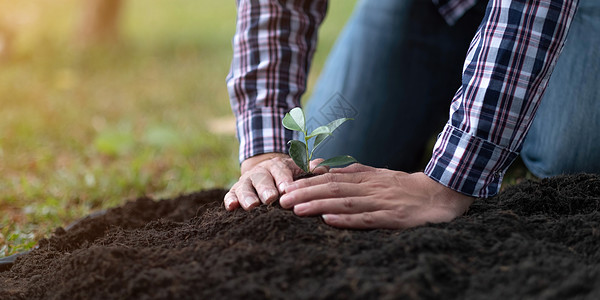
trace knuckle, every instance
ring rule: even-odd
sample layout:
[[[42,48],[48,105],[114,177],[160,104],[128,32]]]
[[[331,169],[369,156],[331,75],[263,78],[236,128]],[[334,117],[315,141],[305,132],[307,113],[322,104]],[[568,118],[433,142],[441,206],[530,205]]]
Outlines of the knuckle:
[[[261,181],[255,181],[253,184],[254,191],[255,190],[259,192],[267,188],[267,185]]]
[[[366,225],[372,225],[375,223],[375,219],[372,213],[370,213],[366,212],[368,213],[363,213],[361,216],[361,222]]]
[[[329,184],[334,183],[335,183],[335,178],[333,174],[332,173],[328,173],[323,175],[322,174],[324,181],[325,179],[325,182]]]
[[[403,208],[405,207],[400,207],[390,211],[389,214],[393,219],[397,220],[401,220],[405,219],[407,215],[406,213],[406,209]]]
[[[268,184],[268,182],[272,181],[272,176],[264,173],[257,173],[252,176],[251,179],[252,184],[256,187],[260,187],[264,186]]]
[[[264,162],[256,166],[255,170],[253,171],[256,171],[252,173],[253,175],[258,174],[265,173],[263,172],[268,172],[268,170],[266,166],[265,167],[266,162]]]
[[[343,201],[343,206],[348,209],[352,209],[353,208],[355,203],[354,202],[351,198],[344,198]]]
[[[337,177],[338,178],[335,174],[331,173],[328,173],[326,177],[329,182],[336,182]]]
[[[253,191],[248,190],[250,189],[245,189],[240,192],[240,194],[242,198],[249,197],[253,197],[255,196],[255,192]]]
[[[284,168],[280,166],[276,165],[273,165],[270,169],[270,174],[274,177],[284,177],[286,173],[288,173],[290,172],[288,168]]]
[[[407,207],[399,207],[387,212],[390,219],[395,225],[398,228],[407,227],[406,223],[407,224],[409,224],[414,217],[410,217],[415,215],[411,213],[405,208]]]
[[[268,172],[273,173],[278,171],[282,169],[280,164],[278,163],[272,163],[267,166],[265,166]]]
[[[327,186],[329,190],[333,195],[337,195],[341,194],[341,189],[340,185],[336,182],[329,182],[328,181]]]

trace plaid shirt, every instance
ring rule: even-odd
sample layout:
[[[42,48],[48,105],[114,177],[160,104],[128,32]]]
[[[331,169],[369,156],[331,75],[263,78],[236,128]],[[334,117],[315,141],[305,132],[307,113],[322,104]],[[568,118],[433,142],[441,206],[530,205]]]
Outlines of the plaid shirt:
[[[437,141],[430,161],[424,171],[428,176],[446,186],[468,195],[483,197],[495,195],[498,191],[505,171],[517,156],[565,41],[568,29],[575,12],[578,0],[490,0],[483,22],[471,43],[463,68],[462,83],[451,104],[449,120]],[[240,142],[240,161],[255,155],[272,152],[286,153],[286,141],[293,138],[292,133],[282,127],[281,120],[286,112],[300,104],[300,98],[305,89],[308,70],[315,48],[317,30],[323,19],[327,8],[327,0],[295,1],[238,0],[238,16],[236,32],[233,42],[234,52],[230,73],[226,79],[232,108],[237,118],[237,129]],[[448,24],[454,24],[477,0],[432,0]]]

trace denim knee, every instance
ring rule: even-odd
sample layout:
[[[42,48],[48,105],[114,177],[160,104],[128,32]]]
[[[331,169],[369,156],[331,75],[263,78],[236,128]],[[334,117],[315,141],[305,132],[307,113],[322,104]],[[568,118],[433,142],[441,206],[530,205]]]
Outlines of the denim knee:
[[[558,141],[548,148],[553,150],[547,151],[536,151],[532,149],[525,149],[521,153],[521,157],[524,163],[531,173],[538,177],[543,178],[565,174],[582,173],[600,173],[600,165],[596,154],[573,152],[578,147],[573,145],[569,140],[563,141]]]

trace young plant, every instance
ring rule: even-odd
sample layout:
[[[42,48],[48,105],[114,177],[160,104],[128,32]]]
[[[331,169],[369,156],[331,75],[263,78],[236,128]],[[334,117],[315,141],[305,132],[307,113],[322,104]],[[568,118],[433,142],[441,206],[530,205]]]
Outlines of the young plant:
[[[326,139],[332,135],[333,131],[345,122],[353,119],[349,118],[341,118],[333,121],[326,125],[317,127],[309,135],[306,128],[305,116],[303,111],[300,107],[296,107],[286,114],[282,122],[284,127],[290,130],[301,132],[304,134],[304,143],[300,140],[291,140],[287,143],[290,145],[289,153],[294,162],[307,174],[311,174],[314,169],[310,170],[310,165],[315,149]],[[346,155],[342,155],[327,159],[314,168],[324,166],[333,167],[358,162],[352,156]],[[314,138],[312,149],[309,149],[309,141]]]

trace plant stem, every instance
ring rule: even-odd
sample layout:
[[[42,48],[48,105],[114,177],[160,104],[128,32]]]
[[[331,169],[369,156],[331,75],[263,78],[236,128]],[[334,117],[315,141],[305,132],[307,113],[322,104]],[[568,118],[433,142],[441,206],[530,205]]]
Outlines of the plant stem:
[[[308,143],[309,138],[308,140],[306,137],[308,135],[306,131],[304,132],[305,146],[307,155],[306,157],[307,159],[306,164],[307,170],[304,170],[309,174],[311,173],[310,166],[310,162],[312,157],[312,153],[309,152]]]

